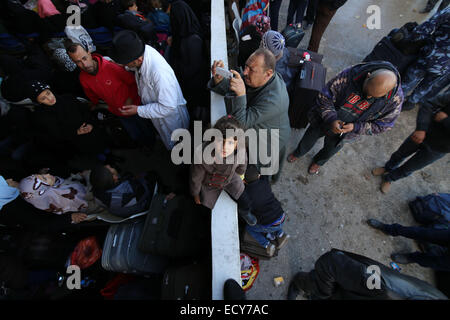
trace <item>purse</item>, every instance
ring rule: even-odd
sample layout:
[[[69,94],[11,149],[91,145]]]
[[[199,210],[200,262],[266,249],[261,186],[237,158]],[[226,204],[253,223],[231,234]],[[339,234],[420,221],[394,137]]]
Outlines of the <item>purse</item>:
[[[304,37],[305,33],[302,28],[300,24],[290,24],[282,31],[282,35],[284,36],[286,42],[285,43],[286,47],[291,47],[296,48]]]

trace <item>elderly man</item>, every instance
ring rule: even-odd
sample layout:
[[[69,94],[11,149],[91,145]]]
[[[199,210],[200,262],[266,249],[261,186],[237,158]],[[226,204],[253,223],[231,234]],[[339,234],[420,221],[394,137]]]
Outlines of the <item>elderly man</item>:
[[[395,67],[388,62],[378,62],[363,63],[346,69],[328,82],[326,86],[318,96],[316,103],[309,112],[310,125],[293,153],[289,155],[288,162],[293,162],[307,153],[315,144],[319,138],[325,136],[323,148],[314,157],[313,161],[308,170],[310,174],[318,174],[320,168],[335,154],[342,148],[344,143],[353,140],[362,135],[371,135],[381,133],[392,128],[401,111],[401,107],[403,100],[403,93],[399,82],[400,76]]]
[[[258,139],[258,147],[266,143],[268,155],[277,163],[266,164],[261,159],[259,149],[256,161],[259,167],[272,167],[267,169],[274,182],[278,179],[284,157],[291,130],[288,115],[289,99],[285,84],[281,75],[275,71],[275,57],[268,49],[260,48],[253,53],[247,60],[242,78],[238,72],[231,70],[234,76],[230,79],[225,79],[216,72],[216,68],[225,66],[222,61],[214,61],[212,68],[213,79],[211,79],[208,85],[211,90],[224,96],[228,114],[233,115],[246,129],[255,128]],[[259,129],[267,129],[267,141],[260,141],[261,133]],[[278,141],[279,150],[272,149],[271,141]],[[279,158],[273,159],[277,151],[279,152]],[[250,151],[250,161],[252,161],[252,155]],[[262,175],[267,174],[260,170]]]
[[[154,129],[151,123],[132,115],[126,115],[121,112],[121,106],[131,104],[140,104],[140,99],[137,88],[136,82],[132,73],[127,71],[121,66],[104,58],[100,55],[96,53],[91,54],[79,43],[68,42],[66,45],[66,50],[70,58],[81,70],[79,78],[84,91],[86,95],[94,107],[99,104],[99,100],[103,100],[108,106],[108,110],[119,118],[123,126],[133,140],[138,141],[149,147],[153,146],[155,134]]]
[[[113,48],[111,56],[116,62],[134,70],[139,94],[143,105],[130,104],[122,107],[122,114],[127,115],[138,115],[143,118],[151,119],[165,146],[169,150],[173,149],[174,143],[171,139],[171,135],[174,130],[181,128],[187,129],[189,126],[189,115],[186,106],[186,101],[183,96],[181,89],[173,70],[163,57],[152,47],[144,44],[135,32],[128,30],[124,30],[115,35],[113,39]]]

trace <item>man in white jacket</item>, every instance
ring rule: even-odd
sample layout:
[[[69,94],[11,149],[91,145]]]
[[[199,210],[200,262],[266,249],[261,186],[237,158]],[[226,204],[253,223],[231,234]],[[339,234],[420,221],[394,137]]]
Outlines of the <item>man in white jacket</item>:
[[[167,149],[171,150],[175,144],[171,139],[171,135],[174,130],[181,128],[189,129],[189,115],[186,106],[186,101],[183,96],[180,86],[173,70],[161,54],[149,45],[145,45],[135,32],[128,30],[123,30],[116,35],[113,39],[113,45],[111,56],[115,62],[124,65],[135,72],[136,81],[139,95],[143,104],[139,106],[133,105],[127,105],[122,107],[121,112],[125,115],[132,115],[137,114],[141,117],[151,119],[163,142]]]

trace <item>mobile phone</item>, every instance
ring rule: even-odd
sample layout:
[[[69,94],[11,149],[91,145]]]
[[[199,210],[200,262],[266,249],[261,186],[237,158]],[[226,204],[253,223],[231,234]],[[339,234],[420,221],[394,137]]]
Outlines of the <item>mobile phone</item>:
[[[228,70],[220,67],[216,67],[216,74],[217,74],[225,78],[230,79],[233,77],[233,73],[232,73]]]

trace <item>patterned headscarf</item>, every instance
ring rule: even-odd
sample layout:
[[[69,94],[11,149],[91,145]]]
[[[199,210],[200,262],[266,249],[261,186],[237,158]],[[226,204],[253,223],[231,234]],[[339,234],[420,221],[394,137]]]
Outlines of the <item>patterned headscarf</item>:
[[[262,36],[269,30],[270,30],[270,19],[268,16],[261,14],[256,16],[251,20],[251,24],[255,25],[258,33]]]
[[[32,175],[21,180],[19,187],[20,193],[23,199],[31,204],[35,207],[42,210],[58,214],[69,212],[75,212],[82,211],[87,208],[88,205],[85,199],[86,195],[86,188],[81,184],[76,182],[65,180],[59,177],[55,177],[55,183],[51,186],[40,179],[36,175]]]

